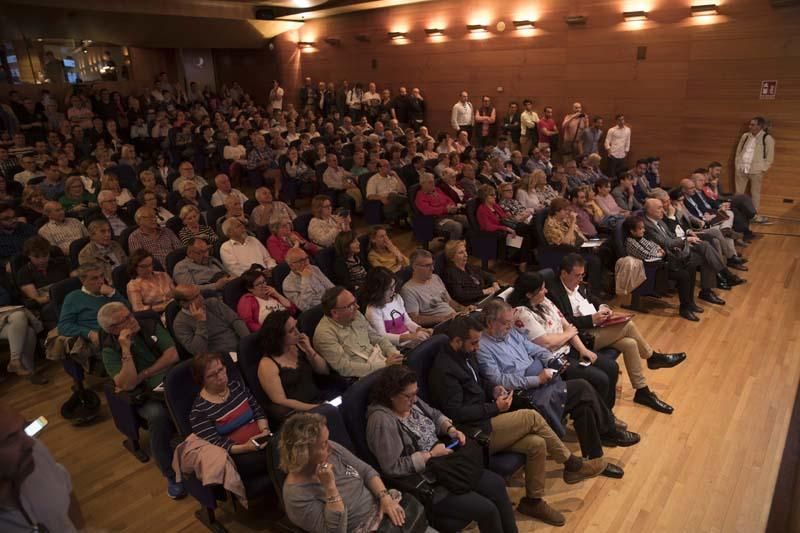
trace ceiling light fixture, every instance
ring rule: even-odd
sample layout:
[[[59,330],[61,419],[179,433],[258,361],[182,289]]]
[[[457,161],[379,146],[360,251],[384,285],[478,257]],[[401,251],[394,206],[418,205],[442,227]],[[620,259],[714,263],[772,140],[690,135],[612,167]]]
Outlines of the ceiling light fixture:
[[[407,33],[405,32],[388,32],[388,37],[392,40],[403,40],[407,38]]]
[[[438,28],[426,28],[425,31],[427,35],[432,37],[437,36],[443,36],[444,34],[444,29]]]
[[[535,22],[528,20],[518,20],[512,22],[516,30],[527,30],[535,28]]]
[[[306,41],[301,41],[297,43],[298,48],[302,49],[306,49],[313,48],[314,46],[314,42]]]
[[[695,5],[691,6],[691,12],[692,16],[699,16],[716,15],[719,13],[717,4],[705,4],[703,5]]]
[[[628,12],[623,12],[623,17],[626,22],[641,21],[647,20],[647,11],[630,11]]]
[[[585,25],[587,22],[587,16],[569,16],[565,18],[565,21],[568,25],[573,26]]]
[[[488,31],[488,27],[487,25],[477,24],[470,24],[472,25],[467,25],[468,32],[473,33],[483,33]]]

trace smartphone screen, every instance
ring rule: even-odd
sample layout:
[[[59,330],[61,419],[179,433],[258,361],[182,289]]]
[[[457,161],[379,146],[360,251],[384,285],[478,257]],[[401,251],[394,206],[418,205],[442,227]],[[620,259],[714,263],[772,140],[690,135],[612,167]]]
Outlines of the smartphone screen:
[[[48,423],[47,419],[42,415],[25,427],[25,432],[28,436],[33,437],[37,435]]]
[[[330,405],[337,406],[341,405],[342,401],[342,397],[340,396],[337,397],[332,399],[326,402],[330,404]]]
[[[446,448],[451,449],[453,449],[460,445],[460,441],[458,439],[454,439],[453,441],[446,446]]]
[[[271,434],[270,434],[258,437],[252,439],[260,448],[265,446],[268,442],[271,437]]]

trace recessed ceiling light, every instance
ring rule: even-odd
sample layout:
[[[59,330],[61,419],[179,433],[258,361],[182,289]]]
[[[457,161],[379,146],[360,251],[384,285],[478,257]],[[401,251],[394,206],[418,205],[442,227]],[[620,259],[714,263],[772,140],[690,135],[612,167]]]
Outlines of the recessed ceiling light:
[[[647,11],[630,11],[628,12],[624,12],[623,15],[625,22],[640,21],[647,20]]]
[[[697,16],[718,15],[718,6],[715,4],[705,4],[703,5],[695,5],[691,6],[691,12],[692,16]]]
[[[467,25],[467,28],[470,33],[482,33],[488,31],[488,26],[486,25],[477,24],[473,24],[471,25]]]

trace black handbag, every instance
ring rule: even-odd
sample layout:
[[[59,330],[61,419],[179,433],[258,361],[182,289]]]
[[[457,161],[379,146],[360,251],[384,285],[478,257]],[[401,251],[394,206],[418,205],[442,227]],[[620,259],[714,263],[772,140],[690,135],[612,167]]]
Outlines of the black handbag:
[[[456,448],[453,453],[445,456],[435,457],[429,460],[426,466],[426,471],[434,475],[436,482],[454,494],[464,494],[475,489],[482,475],[483,467],[483,448],[475,441],[468,438],[463,445]]]
[[[400,504],[404,512],[405,521],[402,527],[395,526],[387,516],[384,516],[377,530],[377,533],[424,533],[428,527],[428,523],[425,508],[414,496],[408,493],[404,493]]]

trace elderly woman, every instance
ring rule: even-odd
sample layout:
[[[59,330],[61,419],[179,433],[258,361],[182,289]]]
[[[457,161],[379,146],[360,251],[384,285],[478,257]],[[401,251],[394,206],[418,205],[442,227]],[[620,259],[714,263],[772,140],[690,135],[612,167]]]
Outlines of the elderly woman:
[[[523,176],[516,193],[516,198],[524,207],[535,211],[539,211],[548,207],[551,201],[560,195],[548,184],[545,172],[539,168],[530,173]]]
[[[370,466],[356,457],[342,445],[329,440],[329,433],[323,416],[311,413],[298,413],[288,419],[282,427],[279,446],[281,468],[288,474],[283,486],[283,498],[287,516],[294,524],[311,533],[324,533],[369,532],[376,531],[384,520],[400,528],[405,522],[405,512],[397,500],[399,493],[387,491],[378,473]]]
[[[196,183],[191,180],[184,180],[180,185],[180,198],[177,204],[178,208],[181,209],[185,206],[190,205],[194,206],[201,212],[205,212],[211,209],[211,205],[198,191]]]
[[[435,149],[436,142],[433,138],[429,138],[423,141],[423,150],[422,155],[426,161],[431,160],[438,160],[439,154]]]
[[[457,205],[464,205],[472,196],[461,187],[457,181],[458,173],[454,168],[447,168],[442,171],[441,177],[441,181],[439,185],[439,189],[452,200]]]
[[[180,211],[180,217],[184,225],[181,229],[178,236],[183,244],[188,246],[196,238],[203,238],[210,244],[215,244],[218,239],[217,233],[210,227],[201,223],[201,215],[199,209],[193,205],[184,205]]]
[[[210,443],[225,449],[233,461],[239,474],[243,479],[261,477],[268,473],[265,451],[254,443],[253,439],[271,434],[266,417],[255,399],[242,382],[237,379],[228,379],[226,367],[218,353],[200,353],[193,358],[191,367],[194,381],[202,387],[192,407],[190,414],[190,425],[194,434]]]
[[[250,222],[251,226],[269,226],[269,225],[287,218],[292,221],[296,218],[296,214],[286,203],[279,201],[273,199],[272,191],[266,187],[259,187],[255,192],[255,197],[259,204],[253,210],[250,216]]]
[[[268,284],[269,280],[265,277],[263,269],[251,268],[240,276],[244,288],[247,292],[241,296],[237,304],[237,312],[252,333],[258,331],[266,318],[275,311],[283,310],[296,311],[294,304]]]
[[[306,251],[309,255],[313,255],[317,253],[319,249],[316,245],[305,239],[298,233],[293,230],[292,222],[288,217],[270,224],[270,231],[271,233],[266,242],[267,249],[270,254],[277,263],[284,262],[286,254],[290,249],[296,247],[301,248]]]
[[[308,336],[298,331],[296,319],[286,310],[278,310],[267,316],[258,334],[258,341],[262,357],[258,366],[258,377],[260,385],[269,398],[271,403],[268,407],[269,415],[277,420],[283,420],[294,411],[307,411],[316,407],[326,399],[315,383],[314,374],[326,375],[330,374],[330,369],[325,359],[316,352]]]
[[[248,234],[245,225],[237,218],[228,218],[222,225],[222,230],[228,240],[223,243],[220,249],[220,256],[226,271],[235,276],[239,276],[255,264],[270,270],[276,266],[276,262],[270,255],[264,245],[254,237]]]
[[[112,272],[115,267],[127,263],[128,257],[119,243],[112,238],[112,230],[108,222],[104,219],[97,219],[90,222],[87,227],[89,233],[90,241],[80,252],[78,256],[79,264],[96,263],[103,266],[105,279],[110,283],[112,279]]]
[[[366,319],[379,335],[388,338],[392,344],[401,349],[410,349],[431,336],[433,330],[423,328],[411,319],[406,310],[403,299],[397,292],[397,280],[394,274],[385,268],[377,267],[368,272],[360,298],[362,304],[366,306],[365,315]]]
[[[446,243],[444,251],[447,263],[442,279],[450,295],[459,303],[466,306],[477,302],[499,290],[500,286],[492,275],[482,271],[479,267],[469,264],[466,242],[462,240],[456,241],[451,240]]]
[[[364,284],[367,273],[365,266],[361,260],[361,252],[360,243],[353,231],[347,231],[341,233],[336,237],[334,245],[335,253],[335,258],[333,267],[334,279],[334,283],[344,286],[354,294],[356,294],[360,291]]]
[[[528,227],[514,220],[497,202],[497,196],[495,188],[490,185],[484,185],[479,188],[478,197],[481,202],[476,211],[476,217],[481,231],[506,233],[508,236],[515,237],[517,233],[515,228],[520,226],[524,228],[526,233],[528,232]],[[523,241],[520,247],[520,257],[519,270],[524,271],[526,267],[528,258],[532,244],[529,236],[522,234]]]
[[[64,191],[64,195],[58,200],[67,214],[75,217],[82,218],[87,214],[89,210],[97,206],[97,198],[85,190],[83,182],[79,176],[73,176],[66,180]]]
[[[582,169],[585,175],[587,175],[589,179],[592,183],[596,183],[600,179],[606,177],[600,169],[600,165],[602,158],[599,154],[595,153],[587,155],[585,165]]]
[[[160,204],[158,196],[156,192],[148,190],[143,190],[137,195],[137,199],[141,206],[150,207],[155,212],[158,223],[161,228],[166,227],[167,222],[176,216]]]
[[[368,263],[372,267],[383,267],[395,273],[404,267],[409,266],[409,260],[394,244],[389,237],[386,227],[382,226],[375,226],[370,229],[369,236],[369,250],[367,256]]]
[[[239,141],[239,135],[235,132],[230,132],[227,136],[227,144],[223,149],[223,159],[232,164],[234,163],[247,166],[247,158],[246,149]]]
[[[529,223],[533,216],[534,210],[526,207],[519,201],[514,198],[514,186],[510,183],[503,183],[498,186],[499,198],[499,203],[502,208],[518,226],[516,229],[519,230],[519,225]]]
[[[553,245],[566,245],[580,247],[587,239],[580,230],[577,225],[575,212],[570,209],[570,203],[567,199],[561,198],[557,198],[550,204],[549,213],[544,224],[544,236],[548,244]]]
[[[154,259],[151,253],[140,247],[130,254],[127,268],[130,279],[127,285],[128,298],[134,312],[153,311],[160,314],[164,312],[169,303],[173,300],[172,295],[175,285],[172,279],[165,271],[154,271]]]
[[[121,188],[117,177],[110,174],[104,174],[100,181],[100,190],[110,190],[116,194],[117,205],[121,207],[126,205],[129,202],[135,198],[127,188]]]
[[[466,438],[445,415],[419,399],[417,377],[413,370],[400,364],[385,367],[371,390],[371,404],[368,409],[366,437],[369,448],[376,457],[382,472],[389,477],[399,477],[422,473],[431,459],[446,456],[454,452],[447,446],[453,441],[458,441],[458,446],[465,446]],[[476,521],[482,533],[511,533],[517,531],[513,509],[502,477],[484,468],[479,458],[482,471],[474,490],[461,494],[447,492],[445,497],[432,505],[433,515]]]
[[[46,216],[44,212],[44,206],[46,200],[41,189],[35,186],[26,186],[23,190],[21,202],[16,211],[18,215],[25,218],[27,222],[32,224],[37,220]]]
[[[311,207],[313,216],[309,224],[308,232],[310,240],[322,247],[328,247],[333,245],[337,235],[342,232],[350,231],[351,219],[349,213],[345,216],[332,214],[332,203],[330,197],[325,195],[318,195],[313,198]]]
[[[143,170],[139,175],[139,179],[141,191],[146,191],[156,193],[159,203],[164,204],[167,200],[168,192],[164,184],[157,179],[155,174],[150,170]]]

